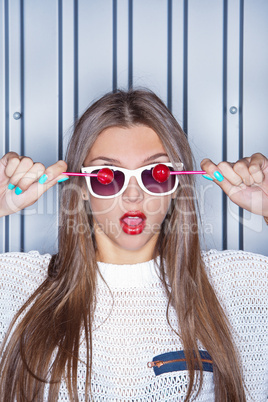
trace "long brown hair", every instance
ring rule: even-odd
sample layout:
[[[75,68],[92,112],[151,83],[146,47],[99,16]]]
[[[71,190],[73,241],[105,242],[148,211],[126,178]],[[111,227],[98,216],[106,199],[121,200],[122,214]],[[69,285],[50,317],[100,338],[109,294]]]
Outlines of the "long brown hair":
[[[59,251],[50,261],[47,278],[15,316],[4,342],[0,367],[0,393],[2,401],[42,400],[45,384],[49,382],[49,401],[57,400],[61,379],[66,373],[68,390],[71,399],[78,401],[77,382],[77,369],[81,331],[85,330],[87,349],[87,362],[86,395],[90,392],[92,353],[92,325],[94,309],[96,302],[96,284],[98,269],[96,258],[97,245],[94,236],[92,217],[88,202],[83,201],[81,192],[82,178],[75,178],[72,182],[64,185],[61,203],[59,234]],[[166,289],[169,305],[175,306],[180,326],[179,335],[183,343],[190,379],[186,401],[190,399],[196,384],[197,377],[195,369],[197,363],[200,370],[200,391],[203,379],[202,365],[197,342],[199,340],[212,357],[215,389],[215,401],[244,402],[245,398],[241,370],[229,327],[227,319],[208,280],[202,259],[197,227],[198,223],[194,199],[194,181],[191,175],[183,175],[180,180],[180,187],[162,225],[153,257],[160,255],[159,262],[161,278]],[[77,123],[68,148],[66,161],[70,171],[78,172],[97,136],[105,129],[113,126],[128,127],[139,124],[149,126],[158,134],[173,164],[183,161],[186,171],[193,168],[192,156],[185,134],[170,112],[158,97],[149,91],[141,90],[132,90],[127,92],[121,91],[107,94],[95,103],[85,112]],[[80,225],[87,229],[82,231],[74,230]],[[20,316],[20,321],[15,325],[16,321]]]

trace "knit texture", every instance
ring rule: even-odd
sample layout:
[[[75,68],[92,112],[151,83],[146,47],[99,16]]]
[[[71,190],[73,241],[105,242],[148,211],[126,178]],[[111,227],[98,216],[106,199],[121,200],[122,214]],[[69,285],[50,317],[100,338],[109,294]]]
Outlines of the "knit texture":
[[[94,401],[183,401],[187,392],[188,371],[170,372],[155,376],[153,368],[147,368],[147,363],[153,360],[153,356],[183,349],[180,339],[167,323],[166,317],[167,299],[153,261],[139,264],[121,265],[98,263],[105,282],[98,276],[98,301],[95,314],[93,337],[93,367],[92,388]],[[247,401],[266,402],[268,394],[268,352],[267,347],[268,319],[267,315],[268,261],[267,257],[245,252],[231,251],[220,252],[213,250],[203,253],[209,279],[230,321],[234,338],[241,357],[246,386]],[[28,253],[9,253],[0,255],[0,343],[15,313],[42,282],[46,278],[50,255],[41,255],[36,251]],[[78,389],[80,401],[90,400],[85,395],[84,387],[86,352],[85,344],[82,335],[80,351],[81,362],[78,367]],[[214,401],[213,373],[204,372],[204,384],[196,401]],[[66,383],[62,380],[58,401],[69,401]],[[179,329],[175,312],[171,307],[169,317],[172,328]],[[48,392],[46,388],[44,402]]]

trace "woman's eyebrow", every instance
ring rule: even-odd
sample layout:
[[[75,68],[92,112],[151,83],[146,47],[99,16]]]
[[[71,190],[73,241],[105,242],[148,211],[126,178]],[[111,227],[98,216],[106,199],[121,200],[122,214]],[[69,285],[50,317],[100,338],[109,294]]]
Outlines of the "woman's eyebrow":
[[[155,154],[145,159],[143,162],[147,162],[158,158],[162,156],[164,156],[168,157],[169,156],[165,153],[158,153],[156,154]]]
[[[104,156],[98,156],[98,157],[93,159],[90,163],[91,163],[96,160],[104,160],[111,163],[116,163],[120,164],[122,163],[118,160],[113,158],[109,158]],[[156,159],[163,156],[169,157],[168,156],[166,153],[158,153],[153,155],[152,155],[144,160],[143,163]]]

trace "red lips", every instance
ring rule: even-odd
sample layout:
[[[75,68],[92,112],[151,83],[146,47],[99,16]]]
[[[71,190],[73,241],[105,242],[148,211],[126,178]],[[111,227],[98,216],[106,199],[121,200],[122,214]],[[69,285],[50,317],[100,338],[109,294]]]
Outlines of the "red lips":
[[[145,226],[146,217],[145,214],[140,211],[129,211],[123,215],[120,219],[120,224],[124,232],[127,234],[133,235],[140,234],[143,230]]]

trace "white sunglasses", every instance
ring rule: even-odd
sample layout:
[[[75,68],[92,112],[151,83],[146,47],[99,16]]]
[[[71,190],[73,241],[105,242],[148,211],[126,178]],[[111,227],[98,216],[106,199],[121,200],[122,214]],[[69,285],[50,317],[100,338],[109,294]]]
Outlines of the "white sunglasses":
[[[160,163],[155,163],[132,170],[114,166],[101,165],[103,166],[96,166],[82,167],[80,172],[90,174],[97,174],[101,169],[106,168],[113,170],[114,177],[110,184],[103,184],[95,177],[89,176],[85,176],[89,192],[96,198],[108,199],[116,197],[122,194],[126,189],[129,183],[130,178],[133,177],[137,178],[138,183],[142,190],[151,195],[158,196],[162,196],[172,194],[177,189],[179,182],[178,176],[176,174],[170,175],[166,181],[162,183],[157,182],[153,177],[152,172],[154,167]],[[161,163],[169,167],[170,171],[174,171],[172,163]]]

